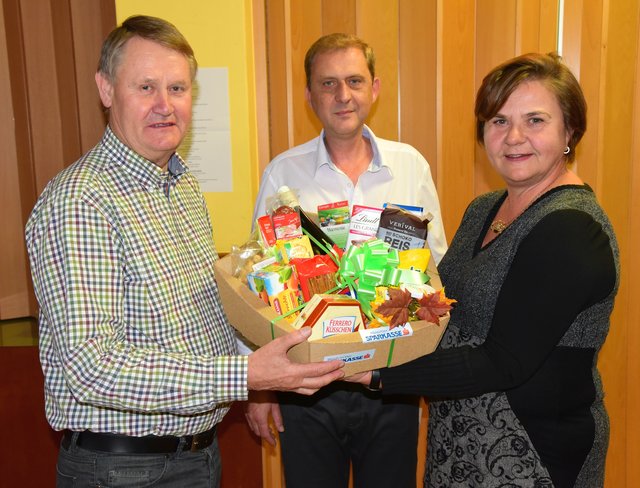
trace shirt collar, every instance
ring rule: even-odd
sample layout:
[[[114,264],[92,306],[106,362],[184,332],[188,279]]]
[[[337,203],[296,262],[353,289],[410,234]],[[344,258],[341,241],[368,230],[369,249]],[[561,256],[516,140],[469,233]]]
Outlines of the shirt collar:
[[[175,151],[170,158],[167,166],[168,172],[164,171],[155,164],[137,153],[121,141],[118,138],[109,126],[107,126],[101,142],[106,152],[110,154],[114,162],[119,165],[129,174],[140,181],[144,187],[162,187],[166,182],[168,177],[177,178],[189,170],[182,159]]]
[[[363,136],[369,139],[373,152],[373,156],[372,161],[369,167],[369,171],[376,172],[380,170],[382,166],[387,166],[382,160],[378,146],[376,136],[368,126],[364,125],[362,131]],[[315,163],[316,167],[316,172],[324,165],[328,165],[333,168],[336,168],[330,157],[327,150],[324,137],[325,133],[324,128],[319,137],[318,144],[318,148],[316,152],[316,159]]]

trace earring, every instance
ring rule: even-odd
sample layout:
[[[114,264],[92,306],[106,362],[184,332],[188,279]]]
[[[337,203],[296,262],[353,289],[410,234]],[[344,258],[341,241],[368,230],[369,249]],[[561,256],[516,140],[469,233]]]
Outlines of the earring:
[[[563,154],[567,155],[567,153],[568,155],[570,151],[570,147],[568,145],[563,152]]]

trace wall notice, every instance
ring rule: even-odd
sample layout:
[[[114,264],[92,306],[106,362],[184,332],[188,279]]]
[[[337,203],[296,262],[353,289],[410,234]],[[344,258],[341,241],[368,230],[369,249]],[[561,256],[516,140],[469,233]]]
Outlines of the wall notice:
[[[232,171],[229,102],[228,83],[228,68],[199,68],[193,90],[193,117],[191,127],[178,150],[199,182],[203,192],[231,192],[233,187],[232,178]]]

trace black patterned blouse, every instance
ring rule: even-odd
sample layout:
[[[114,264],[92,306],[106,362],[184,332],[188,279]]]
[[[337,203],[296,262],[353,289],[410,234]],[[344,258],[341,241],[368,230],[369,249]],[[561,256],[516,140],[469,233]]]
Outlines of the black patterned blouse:
[[[483,239],[505,195],[504,190],[483,195],[472,202],[439,269],[448,296],[457,300],[450,323],[437,352],[404,365],[380,371],[385,394],[402,392],[426,395],[430,401],[426,487],[602,487],[609,430],[608,418],[603,403],[603,391],[596,365],[598,353],[605,339],[619,279],[618,246],[610,223],[588,186],[568,185],[549,190],[489,244],[482,248]]]

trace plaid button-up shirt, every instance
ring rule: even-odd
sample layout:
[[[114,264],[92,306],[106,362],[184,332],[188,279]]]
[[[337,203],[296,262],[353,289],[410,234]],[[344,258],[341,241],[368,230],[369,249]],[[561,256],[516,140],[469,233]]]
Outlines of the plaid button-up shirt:
[[[26,236],[34,286],[40,309],[40,357],[45,378],[46,416],[54,429],[89,430],[134,435],[186,435],[207,430],[222,419],[231,401],[247,398],[247,356],[237,356],[235,337],[222,310],[212,264],[217,259],[208,212],[197,181],[177,155],[173,155],[165,172],[127,147],[107,128],[101,143],[53,179],[41,195],[27,223]]]

